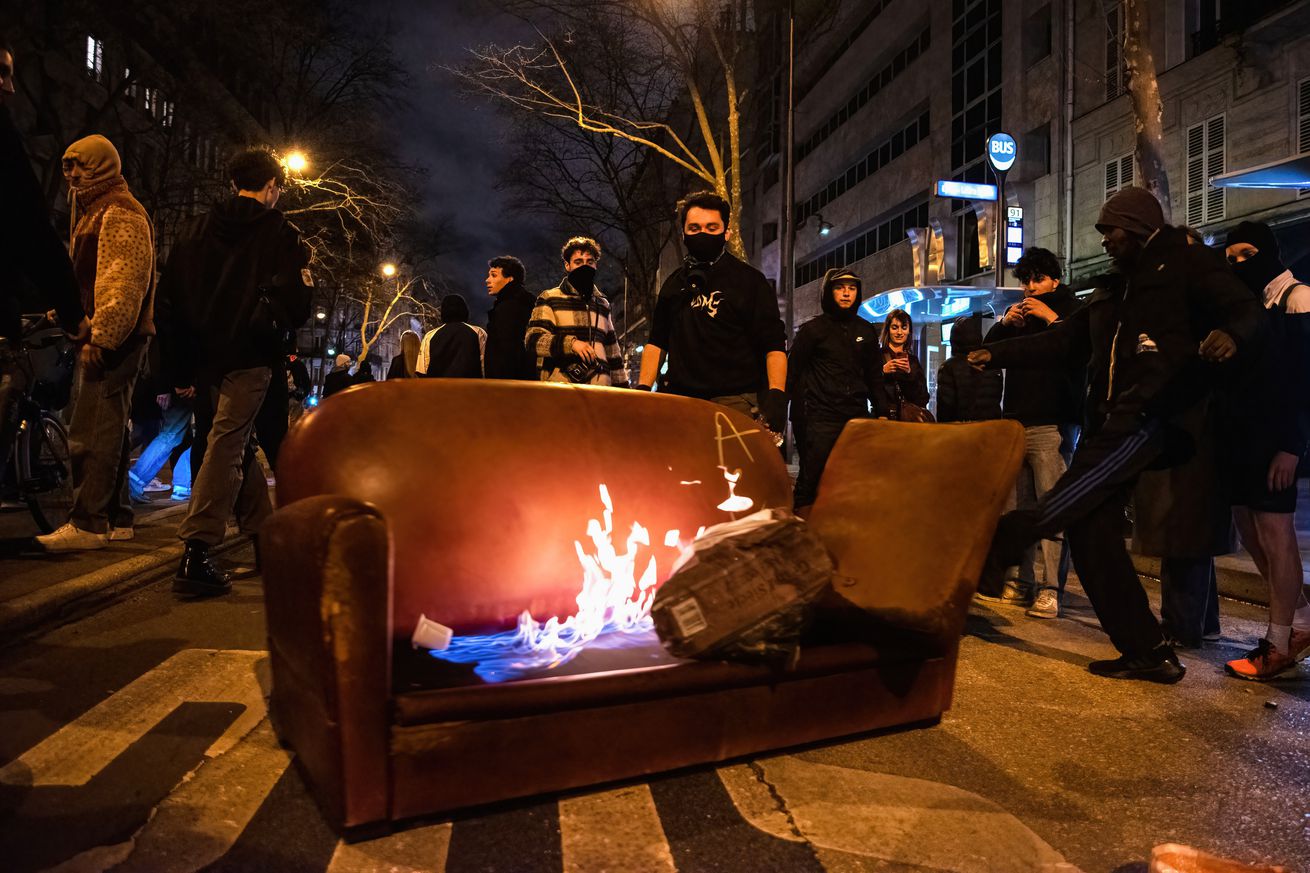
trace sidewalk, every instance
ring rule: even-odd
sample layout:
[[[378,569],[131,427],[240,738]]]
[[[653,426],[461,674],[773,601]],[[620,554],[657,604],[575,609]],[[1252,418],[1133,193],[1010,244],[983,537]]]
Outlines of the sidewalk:
[[[175,533],[188,504],[164,499],[137,507],[134,540],[111,542],[106,549],[76,553],[53,555],[42,553],[31,540],[38,533],[29,516],[20,509],[0,515],[0,641],[7,643],[30,632],[64,620],[112,600],[171,573],[184,550]],[[245,537],[230,538],[216,554],[245,542]]]

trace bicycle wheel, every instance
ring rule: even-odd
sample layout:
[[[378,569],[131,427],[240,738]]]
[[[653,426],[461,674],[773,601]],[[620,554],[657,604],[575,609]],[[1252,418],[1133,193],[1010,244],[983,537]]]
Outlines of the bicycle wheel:
[[[73,503],[73,487],[68,437],[63,424],[51,414],[43,413],[36,423],[29,419],[19,438],[19,459],[25,462],[20,472],[20,488],[37,525],[46,534],[67,523]]]

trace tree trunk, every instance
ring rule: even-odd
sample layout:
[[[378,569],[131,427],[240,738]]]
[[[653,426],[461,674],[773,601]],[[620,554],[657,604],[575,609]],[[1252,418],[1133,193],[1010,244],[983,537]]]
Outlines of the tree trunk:
[[[1124,11],[1124,58],[1128,79],[1128,89],[1133,109],[1136,137],[1135,155],[1144,188],[1152,193],[1161,204],[1166,222],[1171,221],[1171,199],[1164,154],[1162,114],[1163,110],[1156,70],[1150,46],[1151,31],[1146,0],[1122,0]]]

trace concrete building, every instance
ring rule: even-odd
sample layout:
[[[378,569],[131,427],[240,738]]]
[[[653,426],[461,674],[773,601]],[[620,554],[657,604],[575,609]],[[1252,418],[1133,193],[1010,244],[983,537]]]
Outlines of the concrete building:
[[[829,266],[849,266],[866,278],[866,293],[915,284],[910,229],[926,228],[941,250],[931,282],[990,286],[996,281],[990,257],[991,204],[934,197],[935,180],[993,183],[983,150],[988,136],[1002,130],[1015,137],[1020,155],[1007,180],[1007,206],[1023,209],[1024,245],[1040,245],[1061,254],[1074,277],[1099,273],[1106,265],[1092,223],[1105,196],[1134,180],[1134,125],[1122,59],[1123,10],[1115,0],[952,0],[924,4],[903,0],[845,3],[835,26],[802,48],[797,64],[795,300],[796,326],[818,313],[818,280]],[[1174,223],[1192,223],[1217,235],[1245,217],[1269,218],[1287,227],[1310,217],[1310,198],[1289,193],[1211,189],[1210,176],[1310,150],[1310,0],[1231,3],[1208,0],[1148,0],[1152,45],[1161,85]],[[752,190],[748,246],[764,273],[777,280],[780,257],[781,176],[776,122],[761,127],[759,172]]]

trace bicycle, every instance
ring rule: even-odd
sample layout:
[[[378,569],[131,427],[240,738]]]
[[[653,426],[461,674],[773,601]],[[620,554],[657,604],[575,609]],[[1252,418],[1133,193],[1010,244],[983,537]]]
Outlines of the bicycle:
[[[0,452],[5,457],[0,473],[0,503],[24,503],[42,533],[50,533],[67,522],[73,503],[73,486],[68,432],[57,414],[70,400],[76,351],[65,332],[49,323],[45,315],[23,315],[21,337],[16,346],[10,339],[0,339]]]

